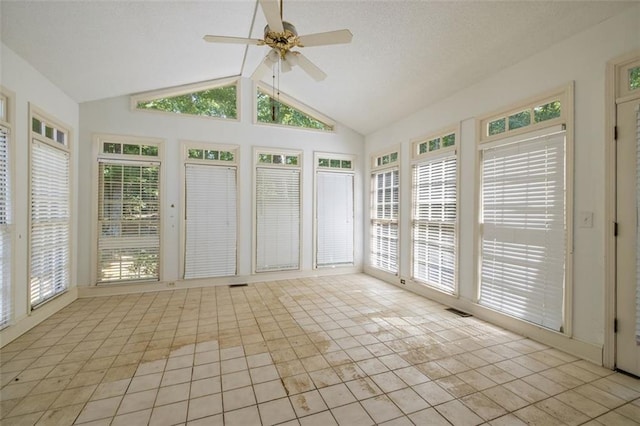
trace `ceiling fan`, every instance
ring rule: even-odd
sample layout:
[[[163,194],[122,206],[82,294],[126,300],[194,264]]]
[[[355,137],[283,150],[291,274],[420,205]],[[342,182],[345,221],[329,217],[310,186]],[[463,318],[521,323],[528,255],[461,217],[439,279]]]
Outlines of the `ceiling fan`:
[[[264,13],[267,23],[264,32],[264,39],[206,35],[202,38],[208,42],[247,44],[262,46],[267,44],[271,49],[251,77],[254,81],[258,81],[274,67],[279,61],[282,72],[287,72],[297,65],[316,81],[324,80],[327,75],[300,52],[291,50],[295,48],[308,47],[325,45],[350,43],[352,38],[352,33],[347,29],[304,35],[299,36],[294,25],[282,20],[282,3],[277,0],[258,0]]]

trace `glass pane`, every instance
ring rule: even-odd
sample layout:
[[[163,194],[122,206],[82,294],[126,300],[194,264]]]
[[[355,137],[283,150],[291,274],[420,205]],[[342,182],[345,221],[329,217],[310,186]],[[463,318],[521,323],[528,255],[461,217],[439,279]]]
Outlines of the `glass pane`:
[[[304,113],[293,107],[278,101],[262,91],[258,91],[257,98],[257,116],[258,122],[267,123],[273,123],[296,127],[325,130],[333,130],[332,127]]]
[[[318,162],[318,165],[321,167],[329,167],[329,160],[327,159],[320,158]]]
[[[137,109],[148,109],[175,113],[236,119],[237,115],[237,95],[236,84],[229,86],[215,88],[197,92],[171,97],[138,102]]]
[[[121,144],[117,143],[104,143],[103,146],[103,151],[104,153],[117,154],[121,154]]]
[[[32,118],[32,130],[37,133],[40,134],[42,134],[42,122],[36,118]]]
[[[298,165],[298,157],[296,156],[286,156],[286,164],[289,165]]]
[[[199,149],[189,149],[188,152],[188,158],[193,159],[203,159],[203,150]]]
[[[6,112],[7,111],[6,104],[6,100],[5,98],[0,96],[0,118],[5,121],[7,121]]]
[[[385,165],[389,163],[390,162],[390,158],[389,155],[386,155],[382,157],[382,164]]]
[[[559,101],[554,101],[534,108],[534,122],[538,123],[544,121],[560,117],[561,115],[561,105]]]
[[[506,128],[506,118],[502,118],[497,120],[493,121],[488,124],[488,134],[489,136],[505,132]]]
[[[58,143],[65,144],[66,140],[66,136],[65,133],[59,130],[56,130],[55,135],[55,139]]]
[[[204,152],[204,158],[208,160],[217,160],[220,158],[220,154],[219,151],[215,150],[207,150],[205,151]]]
[[[225,161],[232,161],[234,160],[234,156],[233,152],[229,151],[220,151],[220,160]]]
[[[340,160],[331,159],[330,162],[330,167],[335,168],[339,168],[341,167]]]
[[[447,135],[442,138],[442,145],[443,147],[447,147],[455,145],[455,134],[453,133],[448,135]]]
[[[45,126],[45,136],[50,139],[54,139],[54,130],[53,128],[49,126]]]
[[[123,153],[129,155],[140,155],[140,146],[138,145],[128,144],[124,144],[123,147]]]
[[[273,155],[272,160],[273,158],[273,164],[283,164],[284,162],[284,156],[282,155]]]
[[[351,169],[352,167],[352,162],[349,160],[342,160],[341,165],[342,168],[345,169]]]
[[[429,151],[434,151],[440,148],[440,138],[437,138],[433,139],[428,142],[429,146]]]
[[[397,161],[398,153],[396,152],[390,154],[390,162],[394,162]]]
[[[524,127],[530,125],[531,121],[531,115],[529,109],[516,114],[509,116],[509,130],[512,130]]]
[[[419,154],[422,154],[427,152],[428,150],[428,143],[426,142],[422,142],[424,143],[419,144]]]
[[[142,155],[145,156],[158,156],[158,147],[156,146],[144,146],[143,144],[142,149]]]
[[[635,90],[640,88],[640,67],[634,67],[629,70],[629,89],[631,90]]]
[[[259,160],[258,158],[259,163],[272,163],[272,155],[268,154],[259,154]]]

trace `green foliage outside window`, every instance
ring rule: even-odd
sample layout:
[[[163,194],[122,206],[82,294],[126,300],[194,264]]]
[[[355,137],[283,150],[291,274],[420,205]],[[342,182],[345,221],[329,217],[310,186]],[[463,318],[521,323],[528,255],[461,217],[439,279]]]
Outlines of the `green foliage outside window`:
[[[257,97],[257,118],[258,122],[279,124],[296,127],[324,130],[332,131],[332,127],[290,106],[275,100],[267,94],[259,90]]]
[[[558,101],[554,101],[534,108],[534,120],[536,123],[560,117],[561,115],[561,103]]]
[[[178,96],[170,97],[138,102],[137,109],[148,109],[183,114],[235,119],[237,116],[237,89],[235,84],[230,86],[220,87]]]
[[[635,90],[640,88],[640,67],[635,67],[629,70],[629,89],[631,90]]]

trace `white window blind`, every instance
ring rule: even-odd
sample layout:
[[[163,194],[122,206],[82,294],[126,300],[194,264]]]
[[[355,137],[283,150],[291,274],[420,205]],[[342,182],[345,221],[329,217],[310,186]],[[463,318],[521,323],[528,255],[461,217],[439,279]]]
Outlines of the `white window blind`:
[[[565,132],[550,135],[514,143],[489,148],[482,150],[482,215],[481,304],[521,319],[555,330],[562,330],[563,320],[563,301],[565,278],[566,243],[565,168]]]
[[[33,139],[31,153],[31,224],[30,247],[30,288],[32,308],[66,290],[69,284],[70,252],[70,196],[69,179],[70,157],[68,152]]]
[[[300,171],[274,168],[267,168],[257,167],[256,172],[256,222],[257,226],[256,239],[256,272],[283,270],[299,269],[300,245]]]
[[[140,163],[123,161],[103,160],[99,165],[98,236],[98,281],[104,283],[133,280],[159,280],[159,264],[160,242],[159,232],[160,218],[160,202],[159,185],[160,165],[156,163]]]
[[[417,280],[444,291],[451,293],[455,292],[456,287],[456,233],[457,211],[457,162],[455,152],[445,157],[429,159],[413,166],[413,277]]]
[[[11,265],[12,259],[11,252],[11,186],[9,170],[9,132],[5,128],[0,126],[0,330],[10,324],[12,316],[11,283]]]
[[[317,172],[317,244],[316,263],[318,267],[338,265],[353,265],[353,236],[354,232],[353,223],[353,174],[347,173]]]
[[[638,110],[636,114],[636,132],[637,146],[636,153],[637,157],[636,180],[637,178],[636,187],[637,194],[636,192],[637,212],[638,222],[636,227],[637,231],[637,235],[636,239],[637,243],[636,256],[637,257],[636,262],[637,269],[636,270],[636,341],[640,346],[640,110]]]
[[[398,169],[373,172],[372,177],[372,199],[371,244],[370,251],[371,265],[391,273],[397,273],[398,239],[398,212],[399,192]]]
[[[236,224],[237,220],[236,169],[232,167],[186,164],[186,209],[185,278],[191,278],[231,276],[236,274]]]

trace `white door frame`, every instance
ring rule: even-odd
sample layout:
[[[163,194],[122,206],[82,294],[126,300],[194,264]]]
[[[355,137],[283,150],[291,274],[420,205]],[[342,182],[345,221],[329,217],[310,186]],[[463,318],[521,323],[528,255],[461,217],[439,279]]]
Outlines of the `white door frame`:
[[[616,316],[616,246],[615,229],[616,207],[616,154],[615,137],[616,115],[616,100],[618,96],[619,74],[619,69],[634,58],[640,57],[640,49],[608,61],[606,66],[605,95],[605,254],[604,329],[603,366],[611,369],[615,368],[616,354],[614,325]]]

